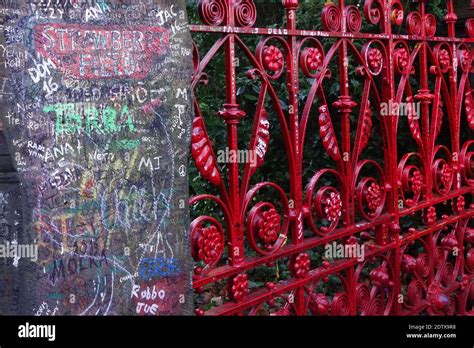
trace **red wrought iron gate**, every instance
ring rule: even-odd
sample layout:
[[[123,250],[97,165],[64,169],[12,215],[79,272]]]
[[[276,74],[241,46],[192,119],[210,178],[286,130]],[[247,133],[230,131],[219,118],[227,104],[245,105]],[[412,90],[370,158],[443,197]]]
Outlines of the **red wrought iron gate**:
[[[455,26],[457,19],[451,0],[447,0],[445,22],[438,25],[448,29],[445,37],[438,36],[435,15],[428,13],[428,0],[410,1],[406,6],[399,0],[327,1],[321,13],[314,13],[315,21],[322,21],[323,30],[297,28],[298,0],[282,0],[281,7],[286,16],[286,28],[256,27],[256,4],[251,0],[200,0],[198,7],[202,25],[189,25],[193,34],[206,32],[213,45],[203,53],[195,46],[194,59],[195,114],[192,137],[192,154],[201,179],[209,183],[210,192],[197,192],[190,200],[194,217],[191,227],[191,239],[195,264],[194,279],[199,315],[347,315],[474,314],[474,203],[471,198],[474,187],[474,116],[470,77],[474,21],[468,19],[464,32],[456,36]],[[200,87],[213,79],[209,66],[215,58],[225,63],[225,100],[219,110],[210,110],[200,99]],[[206,127],[216,116],[223,120],[226,137],[225,160],[218,160],[223,150],[215,147]],[[239,84],[249,78],[257,87],[253,105],[242,108]],[[273,172],[260,173],[271,158],[285,174],[272,181]],[[283,146],[285,158],[272,158],[272,146]],[[234,156],[241,153],[251,156],[243,164]],[[338,89],[329,94],[329,81],[336,81]],[[370,32],[361,32],[362,25],[371,27]],[[240,127],[251,124],[243,135]]]

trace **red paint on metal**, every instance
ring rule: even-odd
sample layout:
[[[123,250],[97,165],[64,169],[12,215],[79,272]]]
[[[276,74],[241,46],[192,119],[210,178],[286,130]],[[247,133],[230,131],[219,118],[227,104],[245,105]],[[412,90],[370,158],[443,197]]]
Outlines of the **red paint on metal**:
[[[474,314],[474,263],[473,240],[474,142],[472,138],[474,111],[470,81],[474,20],[466,21],[466,39],[455,35],[457,17],[451,0],[447,1],[445,23],[448,29],[448,37],[437,37],[436,17],[426,12],[426,1],[417,1],[417,9],[404,8],[400,0],[366,0],[360,9],[341,0],[326,3],[321,14],[324,32],[296,27],[298,0],[283,0],[287,28],[255,28],[256,6],[252,0],[200,0],[198,9],[204,25],[190,25],[191,32],[215,34],[215,44],[200,58],[195,46],[193,87],[207,80],[208,62],[223,51],[225,61],[226,87],[222,109],[213,111],[226,123],[228,149],[238,150],[240,122],[254,121],[248,150],[261,149],[257,165],[230,163],[221,167],[216,159],[214,146],[204,125],[212,115],[202,113],[197,90],[193,140],[193,156],[202,178],[212,184],[215,191],[191,197],[191,206],[206,201],[218,207],[220,214],[197,216],[190,227],[195,261],[194,287],[199,294],[211,286],[228,288],[226,295],[210,309],[197,308],[198,315],[406,315]],[[253,175],[271,158],[271,140],[282,137],[286,158],[278,159],[289,179],[285,189],[273,181],[258,182]],[[251,66],[246,75],[260,86],[254,109],[242,111],[237,93],[241,68],[236,64],[244,55]],[[332,167],[315,170],[307,181],[303,160],[314,155],[304,151],[304,143],[316,141],[333,163]],[[287,262],[290,278],[278,281],[278,276],[260,287],[252,283],[253,269],[267,266],[276,273],[275,262]],[[332,244],[350,248],[365,247],[365,258],[326,258],[322,247]],[[332,98],[325,87],[337,68],[339,96]],[[378,33],[361,33],[362,17],[378,29]],[[351,85],[354,79],[359,79],[362,97],[356,100]],[[243,38],[250,35],[260,38],[255,48],[248,46]],[[403,116],[393,107],[402,103],[420,107],[408,108]],[[370,147],[377,147],[381,156],[374,160],[366,153]],[[304,97],[300,95],[300,83],[303,79],[311,84]],[[318,131],[312,134],[308,132],[309,122],[315,122]],[[374,144],[375,131],[381,135],[383,144]],[[440,136],[443,127],[449,129],[449,140]],[[270,191],[274,193],[265,200],[259,194]],[[283,94],[276,88],[282,85],[287,89]]]

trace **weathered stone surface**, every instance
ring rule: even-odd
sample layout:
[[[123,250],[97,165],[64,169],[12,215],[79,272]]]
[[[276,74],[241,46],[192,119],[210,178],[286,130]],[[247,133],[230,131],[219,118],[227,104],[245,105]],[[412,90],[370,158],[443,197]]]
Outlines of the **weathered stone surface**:
[[[135,315],[190,314],[193,308],[191,285],[191,258],[188,244],[187,163],[192,111],[191,93],[189,86],[192,70],[191,40],[187,27],[184,1],[168,0],[61,0],[57,1],[1,0],[2,33],[0,45],[1,69],[0,93],[4,136],[3,148],[8,150],[2,165],[4,173],[10,165],[17,173],[3,174],[0,181],[0,245],[25,245],[25,254],[20,258],[0,258],[0,314],[75,315]],[[38,247],[38,257],[28,257],[26,246]]]

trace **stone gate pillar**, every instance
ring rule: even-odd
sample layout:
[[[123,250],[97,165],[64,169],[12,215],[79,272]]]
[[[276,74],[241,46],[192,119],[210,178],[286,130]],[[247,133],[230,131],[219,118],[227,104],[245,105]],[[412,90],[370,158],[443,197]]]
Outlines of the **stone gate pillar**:
[[[192,97],[189,85],[192,72],[192,47],[183,0],[61,0],[55,1],[1,0],[0,84],[1,112],[3,123],[2,153],[4,175],[0,173],[0,314],[53,315],[159,315],[192,313],[191,261],[189,239],[187,164],[192,114]]]

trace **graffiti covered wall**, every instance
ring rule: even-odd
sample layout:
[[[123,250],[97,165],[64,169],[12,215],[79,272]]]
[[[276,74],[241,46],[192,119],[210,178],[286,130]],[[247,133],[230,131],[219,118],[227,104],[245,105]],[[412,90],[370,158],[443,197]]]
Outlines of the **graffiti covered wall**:
[[[183,0],[46,0],[36,1],[0,0],[2,40],[0,44],[1,70],[0,92],[3,124],[3,151],[9,153],[14,173],[2,174],[0,188],[0,314],[69,315],[153,315],[192,313],[192,307],[187,199],[187,163],[192,111],[191,95],[188,87],[192,72],[192,50]]]

